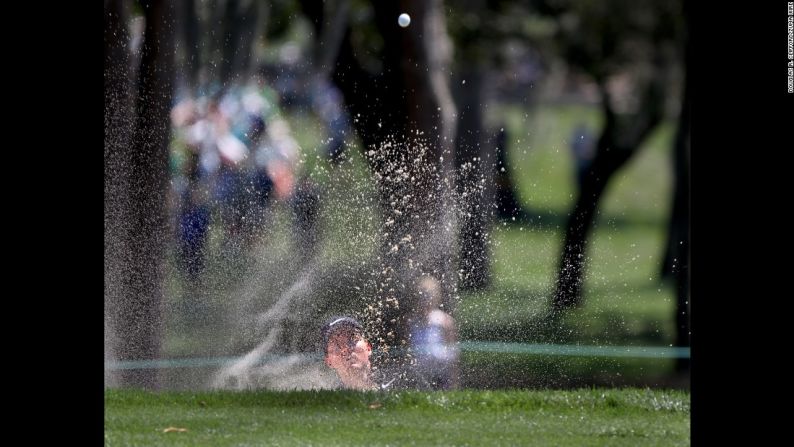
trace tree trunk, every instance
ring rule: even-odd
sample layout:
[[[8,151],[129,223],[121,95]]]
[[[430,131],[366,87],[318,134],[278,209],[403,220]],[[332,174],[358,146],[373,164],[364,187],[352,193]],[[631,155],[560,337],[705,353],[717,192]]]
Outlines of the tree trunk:
[[[675,217],[678,221],[678,230],[675,235],[679,238],[676,252],[677,266],[674,270],[676,282],[677,301],[676,312],[676,346],[690,346],[690,276],[689,263],[690,257],[689,234],[689,206],[689,185],[690,129],[689,94],[685,93],[684,107],[680,133],[676,143],[677,160],[682,166],[680,174],[684,179],[676,189],[676,199],[675,208],[680,208]],[[676,365],[677,370],[681,371],[689,368],[689,359],[679,359]]]
[[[513,218],[518,219],[525,219],[527,214],[519,201],[515,186],[512,179],[509,167],[510,163],[507,157],[507,124],[503,123],[496,136],[495,148],[496,152],[496,160],[495,187],[494,202],[497,208],[497,215],[500,219],[509,220]]]
[[[596,157],[581,186],[578,197],[567,223],[565,238],[558,276],[557,288],[553,302],[555,310],[560,310],[580,304],[587,241],[595,216],[599,201],[609,180],[614,173],[629,160],[633,152],[631,149],[618,149],[612,137],[612,133],[605,130],[599,139]]]
[[[690,223],[690,126],[691,112],[690,108],[691,100],[689,82],[685,79],[683,97],[674,149],[674,187],[672,213],[669,225],[668,240],[663,268],[662,277],[674,277],[677,299],[675,319],[676,323],[676,346],[690,346],[689,295]],[[690,364],[689,359],[678,359],[676,366],[677,371],[684,371],[688,369]],[[685,36],[685,68],[690,66],[690,53],[688,36]]]
[[[179,43],[182,48],[181,55],[182,56],[181,65],[184,78],[184,85],[191,89],[197,88],[198,82],[199,67],[201,66],[201,55],[199,37],[199,26],[196,7],[195,0],[184,0],[176,3],[177,13],[176,21],[178,29]]]
[[[482,289],[490,283],[490,248],[488,244],[488,235],[490,231],[494,173],[495,153],[491,150],[494,146],[491,138],[483,139],[484,125],[483,109],[485,72],[480,62],[470,60],[466,67],[462,68],[461,79],[466,82],[458,87],[458,107],[460,114],[456,148],[456,164],[458,168],[459,182],[458,193],[463,195],[463,209],[459,240],[460,256],[460,289]]]
[[[224,11],[223,33],[222,42],[221,82],[225,85],[238,80],[240,76],[248,72],[253,46],[256,40],[254,35],[257,29],[257,24],[260,18],[257,3],[253,0],[226,0]]]
[[[640,145],[661,120],[663,111],[663,78],[659,70],[651,75],[651,79],[646,82],[637,112],[628,116],[619,116],[614,112],[607,89],[602,86],[602,104],[606,115],[605,126],[598,141],[595,158],[584,176],[576,203],[566,225],[566,233],[559,268],[556,288],[552,303],[553,312],[561,311],[581,304],[581,296],[586,250],[589,233],[594,221],[599,201],[612,175],[630,159]]]
[[[119,357],[123,360],[157,359],[160,350],[163,262],[168,228],[165,207],[168,184],[168,150],[170,130],[169,114],[173,87],[173,3],[168,1],[143,2],[146,25],[139,72],[135,130],[133,135],[129,163],[129,238],[126,248],[129,261],[125,273],[127,295],[119,304],[117,323],[121,335]],[[153,370],[128,370],[121,373],[122,383],[127,386],[157,388],[157,372]]]
[[[132,134],[133,122],[130,111],[131,104],[130,79],[131,73],[128,49],[129,35],[127,31],[127,23],[129,16],[123,0],[105,1],[104,40],[104,257],[105,352],[107,361],[116,360],[118,351],[114,310],[127,294],[123,279],[125,264],[125,242],[127,238],[126,195],[128,178],[127,171],[129,153],[127,149]],[[114,375],[106,375],[106,386],[115,386],[118,378]]]
[[[399,345],[408,338],[408,316],[415,306],[414,280],[422,273],[434,273],[442,282],[447,292],[457,287],[452,273],[454,240],[457,232],[454,211],[441,205],[450,197],[454,183],[452,176],[454,159],[455,111],[447,79],[450,43],[446,31],[441,0],[423,1],[413,0],[398,2],[372,1],[376,28],[383,38],[383,67],[378,74],[368,72],[357,59],[351,37],[351,30],[348,26],[342,38],[332,76],[340,89],[371,168],[379,180],[377,185],[383,229],[380,245],[380,266],[375,282],[380,285],[374,291],[380,303],[398,301],[399,307],[387,304],[378,316],[383,324],[373,330],[376,334],[375,344]],[[322,9],[303,1],[303,8],[314,24],[318,35],[324,35]],[[397,18],[402,11],[409,13],[413,21],[408,29],[398,27]]]

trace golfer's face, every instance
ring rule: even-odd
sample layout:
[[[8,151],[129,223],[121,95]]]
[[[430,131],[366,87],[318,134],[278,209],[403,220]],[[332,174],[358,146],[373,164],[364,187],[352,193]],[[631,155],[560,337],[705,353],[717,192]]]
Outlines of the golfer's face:
[[[330,338],[329,342],[326,361],[330,367],[337,369],[350,369],[355,370],[368,369],[370,364],[371,347],[367,341],[360,337],[349,337],[344,335],[341,335]]]

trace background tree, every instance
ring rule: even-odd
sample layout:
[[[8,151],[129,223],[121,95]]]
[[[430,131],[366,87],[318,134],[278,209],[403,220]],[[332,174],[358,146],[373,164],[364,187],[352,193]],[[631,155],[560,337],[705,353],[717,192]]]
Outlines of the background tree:
[[[169,116],[173,84],[173,3],[166,1],[140,3],[145,25],[136,79],[132,83],[128,75],[134,70],[129,66],[128,35],[125,31],[129,9],[127,2],[108,0],[105,6],[105,201],[105,295],[107,326],[118,334],[112,355],[120,360],[137,360],[154,359],[159,356],[161,334],[162,272],[166,240],[168,235],[165,208],[168,183],[168,146],[170,131]],[[121,385],[152,388],[157,386],[156,370],[124,370],[120,375]]]
[[[454,185],[453,176],[455,124],[455,108],[447,80],[451,45],[446,32],[443,2],[439,0],[423,1],[414,0],[398,2],[375,1],[356,5],[356,20],[344,22],[338,49],[330,48],[338,54],[332,65],[331,78],[340,89],[370,167],[377,179],[380,214],[385,231],[380,241],[379,287],[374,292],[383,300],[396,299],[400,307],[388,305],[382,314],[384,341],[388,344],[404,344],[408,338],[408,311],[414,308],[412,288],[418,275],[424,272],[433,273],[442,279],[448,291],[454,288],[453,268],[451,247],[455,247],[455,229],[446,229],[444,223],[455,222],[451,210],[441,207]],[[302,2],[303,10],[314,26],[317,36],[328,36],[334,33],[324,27],[341,25],[325,10],[312,2]],[[411,16],[411,25],[407,28],[398,27],[397,18],[403,11]]]
[[[253,73],[252,69],[255,65],[251,63],[255,53],[255,45],[264,28],[267,19],[268,3],[257,0],[226,0],[224,7],[222,26],[223,31],[222,48],[222,57],[220,79],[222,83],[226,84],[234,78],[247,79]]]
[[[662,277],[674,279],[677,299],[675,319],[676,325],[676,346],[690,346],[689,278],[690,274],[689,268],[690,250],[689,240],[690,234],[690,180],[691,92],[690,83],[687,76],[684,82],[683,97],[674,144],[673,159],[673,198],[672,211],[668,228],[668,237],[662,270]],[[687,9],[688,2],[684,2],[684,39],[686,68],[690,66],[691,56],[689,29],[690,20]],[[688,369],[690,359],[679,359],[676,364],[676,369],[680,371]]]
[[[460,255],[461,289],[479,289],[489,285],[491,257],[488,237],[494,216],[504,219],[519,218],[527,221],[529,214],[518,198],[507,156],[507,135],[503,123],[485,123],[489,104],[505,99],[496,97],[494,84],[510,64],[507,48],[511,45],[518,45],[525,49],[531,47],[539,48],[543,53],[554,48],[549,43],[550,36],[548,25],[552,20],[540,16],[523,4],[500,0],[460,1],[452,0],[448,16],[451,37],[455,44],[453,91],[459,113],[456,146],[456,165],[459,175],[458,191],[467,195],[459,239]]]
[[[559,37],[569,64],[592,77],[599,87],[605,123],[597,143],[595,156],[585,174],[574,206],[568,219],[553,303],[555,312],[580,304],[588,236],[596,217],[598,204],[611,178],[632,156],[665,116],[667,104],[666,97],[670,94],[672,70],[679,68],[676,63],[681,53],[679,40],[680,4],[676,2],[628,2],[620,0],[601,2],[557,2],[552,6],[546,5],[544,10],[560,17]]]
[[[457,189],[459,194],[465,195],[459,237],[459,261],[460,289],[481,289],[490,283],[490,250],[488,237],[492,219],[491,205],[495,191],[493,186],[496,160],[496,140],[486,128],[484,113],[489,94],[487,87],[488,68],[494,61],[493,53],[488,50],[496,43],[491,37],[497,37],[485,29],[489,16],[493,14],[487,1],[469,2],[464,10],[458,2],[453,2],[454,10],[449,14],[451,35],[455,42],[456,58],[455,56],[453,91],[458,113],[457,132],[455,144],[455,165],[458,175]]]
[[[127,238],[126,195],[128,178],[127,165],[129,140],[132,134],[131,103],[131,66],[127,47],[130,38],[126,26],[130,9],[125,1],[105,1],[104,6],[104,197],[104,280],[105,326],[106,339],[105,352],[106,359],[115,357],[116,345],[115,329],[113,324],[115,303],[122,301],[127,294],[121,279],[125,270],[124,245]],[[116,384],[115,377],[106,377],[106,381]]]

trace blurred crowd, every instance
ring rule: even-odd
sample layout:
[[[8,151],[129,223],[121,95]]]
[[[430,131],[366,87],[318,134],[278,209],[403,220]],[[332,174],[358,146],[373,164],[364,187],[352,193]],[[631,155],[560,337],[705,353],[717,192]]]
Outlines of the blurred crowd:
[[[300,148],[292,134],[289,124],[280,111],[277,93],[257,78],[243,84],[206,89],[181,95],[171,110],[172,136],[171,155],[173,220],[177,235],[177,257],[180,269],[191,279],[197,279],[205,269],[205,256],[210,228],[216,223],[220,225],[223,250],[234,253],[250,247],[266,228],[269,210],[276,201],[284,202],[292,211],[302,255],[310,255],[316,246],[316,220],[319,201],[317,188],[300,170]]]

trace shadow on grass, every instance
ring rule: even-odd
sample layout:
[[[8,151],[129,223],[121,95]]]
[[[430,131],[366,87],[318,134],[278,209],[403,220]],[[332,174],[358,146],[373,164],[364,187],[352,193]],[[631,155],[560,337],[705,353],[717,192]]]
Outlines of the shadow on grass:
[[[468,340],[538,343],[664,346],[674,340],[674,335],[665,330],[665,321],[673,318],[672,314],[662,322],[654,315],[630,315],[618,308],[600,309],[593,311],[591,300],[585,299],[582,307],[556,314],[549,310],[550,297],[547,291],[513,289],[487,289],[469,294],[464,300],[471,300],[461,306],[458,320],[461,339]],[[591,297],[610,293],[610,287],[590,287],[587,292]],[[644,283],[636,287],[638,295],[644,290],[657,290],[660,285]],[[494,308],[499,308],[498,314]]]
[[[507,223],[510,226],[526,226],[537,229],[559,229],[563,231],[567,223],[568,213],[559,213],[545,209],[541,210],[523,206],[513,214],[504,215],[499,217],[495,220],[495,224]],[[628,228],[645,227],[665,226],[667,222],[641,215],[633,215],[629,217],[621,215],[607,215],[599,214],[596,219],[594,228],[605,227],[616,230]],[[515,216],[515,220],[511,219]]]
[[[688,371],[674,372],[674,359],[648,359],[585,357],[556,357],[537,355],[513,355],[482,353],[467,353],[463,356],[461,371],[461,385],[466,388],[494,389],[515,388],[549,388],[562,389],[598,386],[617,387],[641,387],[690,389],[690,376]]]

